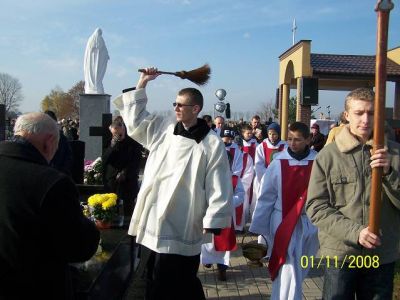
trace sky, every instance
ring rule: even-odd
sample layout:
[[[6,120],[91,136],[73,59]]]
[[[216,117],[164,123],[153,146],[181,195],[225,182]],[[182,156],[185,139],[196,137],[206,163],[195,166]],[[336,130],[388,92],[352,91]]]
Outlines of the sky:
[[[213,106],[217,101],[215,91],[221,87],[227,91],[226,102],[230,103],[232,112],[259,112],[262,104],[274,101],[279,77],[279,56],[292,46],[292,25],[294,17],[297,23],[296,40],[311,40],[311,53],[375,55],[376,51],[376,37],[377,15],[374,10],[375,0],[203,0],[35,0],[2,0],[0,7],[0,73],[6,73],[18,79],[22,85],[23,101],[20,107],[20,112],[39,111],[41,101],[52,89],[59,87],[66,91],[83,78],[83,60],[87,40],[97,27],[101,28],[110,57],[103,83],[105,91],[113,99],[125,88],[135,86],[139,75],[136,69],[152,66],[167,71],[191,70],[206,63],[210,65],[212,72],[210,82],[204,87],[199,87],[205,98],[204,112],[213,113]],[[195,85],[188,81],[172,76],[162,75],[148,85],[149,111],[170,111],[179,89]],[[333,118],[343,110],[345,92],[331,92],[319,91],[319,112],[328,113],[328,105]],[[390,14],[388,49],[400,46],[400,1],[393,1],[395,7]],[[393,106],[394,88],[389,83],[387,93],[387,106]],[[297,92],[292,89],[291,97]]]

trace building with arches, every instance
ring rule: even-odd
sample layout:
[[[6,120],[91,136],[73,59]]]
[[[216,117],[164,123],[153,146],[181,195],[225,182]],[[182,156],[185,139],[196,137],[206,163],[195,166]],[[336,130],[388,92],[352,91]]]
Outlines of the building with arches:
[[[295,44],[279,56],[279,88],[278,97],[279,105],[279,120],[282,128],[281,137],[283,140],[287,140],[288,122],[288,106],[290,93],[290,89],[296,89],[297,106],[296,113],[296,120],[310,125],[311,113],[311,105],[317,101],[315,94],[318,99],[318,90],[349,91],[359,87],[369,87],[373,88],[375,83],[375,55],[349,55],[321,54],[311,53],[311,40],[302,40]],[[395,95],[393,113],[393,119],[400,119],[400,46],[387,51],[387,81],[395,82]]]

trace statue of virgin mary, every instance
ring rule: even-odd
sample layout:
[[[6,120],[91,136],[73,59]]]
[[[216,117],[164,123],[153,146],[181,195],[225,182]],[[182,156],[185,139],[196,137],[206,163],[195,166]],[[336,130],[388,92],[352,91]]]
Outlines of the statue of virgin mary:
[[[102,82],[106,71],[107,65],[109,58],[108,51],[105,44],[104,40],[102,36],[102,30],[98,27],[90,37],[87,43],[84,59],[84,69],[85,91],[86,94],[104,94],[104,90]]]

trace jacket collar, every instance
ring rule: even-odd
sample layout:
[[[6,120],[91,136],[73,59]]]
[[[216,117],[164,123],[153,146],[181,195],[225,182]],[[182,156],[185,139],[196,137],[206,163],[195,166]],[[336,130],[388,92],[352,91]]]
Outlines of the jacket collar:
[[[310,147],[309,149],[308,145],[304,151],[300,153],[296,153],[291,150],[289,146],[287,149],[287,151],[290,156],[295,159],[299,161],[303,160],[304,159],[309,156],[310,152]]]
[[[288,149],[289,148],[287,148],[282,151],[277,153],[276,152],[276,156],[274,156],[274,160],[298,160],[294,158],[289,154]],[[307,156],[300,161],[303,161],[314,160],[318,152],[312,149],[309,149],[309,152]]]
[[[4,156],[11,157],[44,165],[48,165],[47,161],[35,147],[25,139],[17,136],[11,141],[6,141],[0,142],[0,156]]]
[[[357,147],[362,145],[358,139],[350,132],[349,125],[345,125],[341,131],[340,131],[335,139],[336,144],[340,152],[344,152],[342,153],[348,152],[356,148]],[[373,142],[372,138],[367,141],[366,145],[372,146]]]
[[[199,143],[204,139],[211,129],[209,128],[205,120],[197,118],[197,124],[187,130],[183,126],[182,122],[178,122],[175,127],[174,130],[174,135],[180,135],[187,138],[192,139]]]

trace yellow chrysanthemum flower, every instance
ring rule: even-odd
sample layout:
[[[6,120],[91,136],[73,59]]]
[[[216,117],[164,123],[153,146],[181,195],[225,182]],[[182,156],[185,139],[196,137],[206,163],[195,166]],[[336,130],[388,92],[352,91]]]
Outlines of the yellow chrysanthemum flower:
[[[106,194],[108,198],[108,199],[112,199],[116,201],[117,201],[118,197],[117,194],[113,193],[108,193],[110,194]]]
[[[113,198],[110,198],[106,201],[102,203],[102,206],[103,210],[107,210],[116,205],[116,198],[112,197]]]
[[[100,200],[101,200],[100,194],[96,194],[92,195],[92,196],[88,198],[88,204],[93,207],[98,204],[101,204]]]
[[[91,213],[93,217],[97,220],[103,220],[112,221],[117,212],[114,208],[116,207],[117,203],[118,196],[114,193],[107,193],[103,194],[94,194],[88,198],[88,204],[91,208]]]

